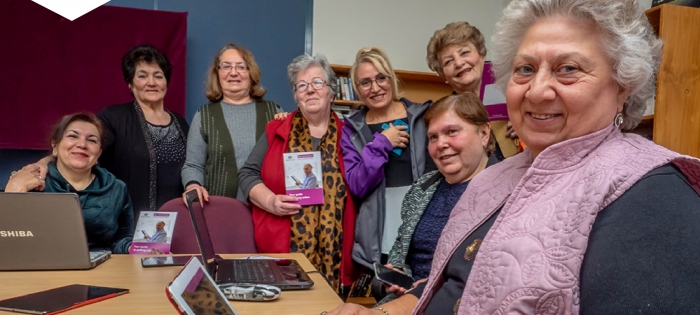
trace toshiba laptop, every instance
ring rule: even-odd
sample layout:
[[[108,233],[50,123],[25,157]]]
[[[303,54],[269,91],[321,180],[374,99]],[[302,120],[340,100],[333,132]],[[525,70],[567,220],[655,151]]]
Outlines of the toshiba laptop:
[[[110,251],[89,252],[81,205],[78,196],[73,193],[0,193],[0,270],[63,270],[90,269],[107,260],[112,255]]]
[[[215,254],[213,246],[202,208],[199,203],[198,195],[196,190],[192,190],[186,193],[186,197],[196,236],[204,262],[208,262],[205,269],[219,285],[228,284],[262,284],[275,286],[283,290],[295,290],[311,288],[314,283],[295,259],[224,259]]]

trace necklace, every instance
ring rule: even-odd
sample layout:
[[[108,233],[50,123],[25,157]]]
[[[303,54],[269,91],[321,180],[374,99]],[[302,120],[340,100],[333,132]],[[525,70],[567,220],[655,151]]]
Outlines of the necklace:
[[[94,174],[90,174],[90,177],[88,182],[83,186],[78,186],[71,184],[73,188],[77,191],[81,191],[85,189],[92,183],[95,178],[95,176]]]

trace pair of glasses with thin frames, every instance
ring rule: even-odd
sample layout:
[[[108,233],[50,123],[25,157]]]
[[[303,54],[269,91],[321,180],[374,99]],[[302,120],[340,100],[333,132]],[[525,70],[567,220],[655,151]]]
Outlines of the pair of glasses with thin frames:
[[[324,80],[320,78],[313,78],[310,83],[307,82],[302,80],[302,81],[297,82],[294,86],[294,88],[295,92],[299,92],[299,93],[307,91],[308,87],[311,86],[314,90],[318,90],[323,88],[324,85],[328,85],[328,83]]]
[[[236,71],[240,73],[243,72],[248,71],[248,67],[246,65],[242,64],[237,64],[233,65],[226,63],[219,65],[219,69],[225,72],[230,72],[235,69]]]
[[[360,80],[358,84],[357,83],[358,88],[365,91],[371,89],[373,82],[374,84],[375,81],[378,86],[385,86],[389,83],[389,79],[390,77],[383,74],[378,74],[375,78],[374,80],[367,78]]]

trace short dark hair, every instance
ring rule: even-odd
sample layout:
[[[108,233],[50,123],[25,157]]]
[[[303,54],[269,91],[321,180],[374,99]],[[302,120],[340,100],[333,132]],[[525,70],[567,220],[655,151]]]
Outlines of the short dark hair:
[[[156,47],[151,45],[137,45],[124,55],[122,59],[122,72],[126,83],[131,84],[135,75],[137,65],[142,62],[157,64],[163,72],[166,80],[166,84],[169,84],[172,71],[172,66],[166,55]]]
[[[104,149],[105,145],[104,126],[102,122],[92,113],[88,112],[80,112],[64,116],[58,123],[53,126],[49,142],[50,146],[57,145],[61,141],[66,130],[70,124],[76,121],[80,121],[88,123],[95,125],[97,129],[99,134],[100,144],[101,149]]]
[[[471,92],[467,92],[460,94],[454,94],[443,97],[431,105],[425,113],[423,118],[426,128],[428,128],[432,120],[442,114],[452,109],[459,118],[466,122],[477,126],[481,126],[490,122],[485,107],[479,97],[475,94]],[[494,133],[491,131],[488,143],[486,149],[490,151],[494,150],[496,142]]]

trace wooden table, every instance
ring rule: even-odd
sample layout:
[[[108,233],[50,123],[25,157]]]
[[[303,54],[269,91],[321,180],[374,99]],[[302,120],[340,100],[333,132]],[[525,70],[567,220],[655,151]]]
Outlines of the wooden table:
[[[165,289],[183,267],[174,266],[170,267],[143,268],[139,259],[145,255],[114,255],[109,260],[92,270],[74,271],[0,272],[0,300],[71,284],[81,284],[122,288],[128,288],[130,293],[69,311],[67,314],[176,314],[175,310],[166,297]],[[230,302],[239,315],[254,314],[318,314],[325,310],[331,310],[343,303],[319,273],[309,274],[315,284],[310,290],[284,291],[278,300],[267,302],[254,302],[234,301]],[[268,254],[264,256],[296,259],[307,272],[316,270],[302,253]],[[225,258],[242,258],[250,255],[221,255]],[[0,314],[18,314],[14,313],[0,311]]]

